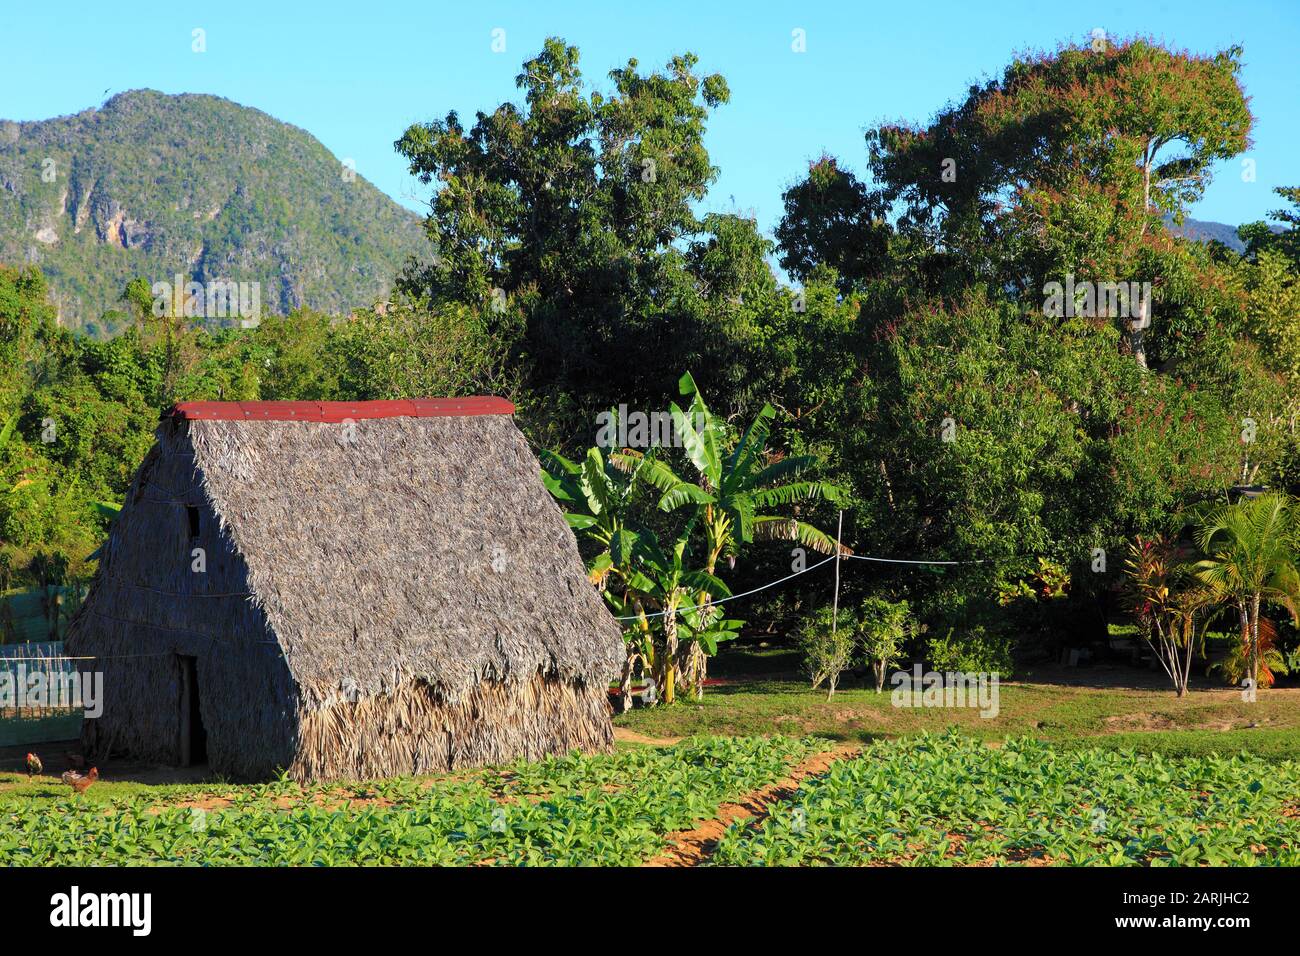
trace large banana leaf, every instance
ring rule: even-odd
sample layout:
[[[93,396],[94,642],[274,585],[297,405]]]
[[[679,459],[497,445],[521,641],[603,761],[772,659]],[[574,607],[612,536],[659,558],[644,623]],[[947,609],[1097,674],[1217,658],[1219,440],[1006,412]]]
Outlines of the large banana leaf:
[[[572,502],[578,499],[575,483],[569,480],[558,478],[543,469],[539,472],[544,485],[554,498],[560,501]]]
[[[707,593],[714,597],[730,597],[732,593],[727,585],[720,579],[713,575],[701,570],[683,571],[680,576],[680,580],[683,585],[698,591]]]
[[[619,528],[611,537],[609,545],[609,552],[615,564],[621,568],[627,568],[631,563],[636,543],[639,537],[638,533],[626,528]]]
[[[784,540],[795,541],[820,553],[827,554],[835,554],[835,540],[812,525],[790,518],[774,516],[760,516],[755,519],[755,540]],[[842,553],[849,554],[849,549],[843,548]]]
[[[670,512],[686,505],[715,503],[716,497],[696,485],[684,482],[673,487],[661,496],[658,507],[661,511]]]
[[[838,502],[842,491],[836,486],[824,482],[814,481],[802,481],[756,490],[751,494],[751,500],[756,507],[763,508],[791,504],[806,500],[823,499]]]
[[[545,470],[550,473],[557,474],[578,475],[581,469],[579,465],[556,452],[543,448],[539,453],[539,458]]]
[[[729,457],[727,472],[723,480],[723,492],[728,493],[738,489],[743,483],[745,476],[749,475],[754,462],[764,449],[770,433],[770,427],[775,415],[775,410],[766,403]]]
[[[723,506],[724,512],[730,517],[738,539],[743,543],[747,543],[753,540],[755,513],[755,502],[753,498],[743,495],[734,495],[725,499]]]
[[[791,456],[772,463],[748,478],[745,482],[745,487],[751,489],[761,489],[766,488],[788,477],[794,477],[818,464],[816,458],[812,456]]]
[[[609,509],[616,495],[609,477],[605,473],[604,461],[599,448],[593,447],[588,452],[582,466],[580,485],[583,494],[592,513],[598,515]]]
[[[681,440],[683,448],[693,465],[709,482],[714,488],[719,486],[721,479],[720,470],[721,466],[715,430],[709,427],[707,420],[707,413],[700,429],[696,429],[693,415],[689,417],[676,403],[671,403],[670,409],[677,435]]]

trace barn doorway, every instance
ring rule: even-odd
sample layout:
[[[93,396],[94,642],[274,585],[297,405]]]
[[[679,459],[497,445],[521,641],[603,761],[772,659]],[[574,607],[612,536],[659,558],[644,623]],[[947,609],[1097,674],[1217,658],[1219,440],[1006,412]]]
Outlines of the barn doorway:
[[[197,659],[192,656],[178,655],[180,671],[179,731],[179,744],[180,762],[182,766],[207,764],[206,734],[201,715],[200,696],[197,675]]]

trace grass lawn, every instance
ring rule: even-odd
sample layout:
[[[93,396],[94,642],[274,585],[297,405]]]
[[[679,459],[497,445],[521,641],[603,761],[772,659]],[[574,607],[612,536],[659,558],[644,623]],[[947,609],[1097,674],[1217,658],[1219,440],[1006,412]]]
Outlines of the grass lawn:
[[[828,700],[825,690],[813,691],[798,673],[798,654],[782,650],[750,650],[741,648],[719,656],[709,673],[730,683],[708,687],[702,701],[684,700],[677,706],[632,711],[616,718],[615,725],[648,737],[671,738],[705,734],[746,736],[775,733],[797,736],[810,735],[832,741],[861,742],[957,728],[965,735],[990,742],[1025,735],[1066,747],[1102,747],[1181,755],[1248,752],[1272,759],[1300,759],[1300,687],[1258,691],[1256,703],[1244,702],[1240,691],[1205,682],[1179,700],[1157,674],[1122,666],[1064,670],[1057,668],[1029,669],[1018,681],[1000,684],[998,716],[986,718],[973,708],[914,708],[893,706],[888,681],[882,694],[851,683]]]

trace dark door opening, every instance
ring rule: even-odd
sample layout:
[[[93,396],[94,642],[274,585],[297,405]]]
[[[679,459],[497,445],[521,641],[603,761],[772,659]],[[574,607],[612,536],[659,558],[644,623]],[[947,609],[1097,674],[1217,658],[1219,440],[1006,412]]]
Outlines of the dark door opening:
[[[183,767],[207,763],[206,732],[202,722],[196,658],[192,656],[177,655],[180,668],[180,729],[179,740],[180,762]]]

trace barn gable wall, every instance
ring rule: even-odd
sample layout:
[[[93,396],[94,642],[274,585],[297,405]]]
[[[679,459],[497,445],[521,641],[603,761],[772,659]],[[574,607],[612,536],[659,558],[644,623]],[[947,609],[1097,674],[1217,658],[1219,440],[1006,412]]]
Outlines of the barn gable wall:
[[[156,445],[138,473],[113,528],[95,584],[68,636],[69,654],[94,656],[84,666],[104,674],[103,716],[84,722],[83,741],[91,755],[122,753],[141,759],[176,764],[180,759],[181,670],[177,655],[195,657],[201,710],[212,768],[233,777],[264,776],[290,764],[294,748],[292,723],[297,691],[263,614],[249,599],[246,567],[204,495],[183,428],[165,422]],[[189,508],[196,509],[200,535],[192,539]],[[195,571],[195,548],[203,550],[206,570]]]

